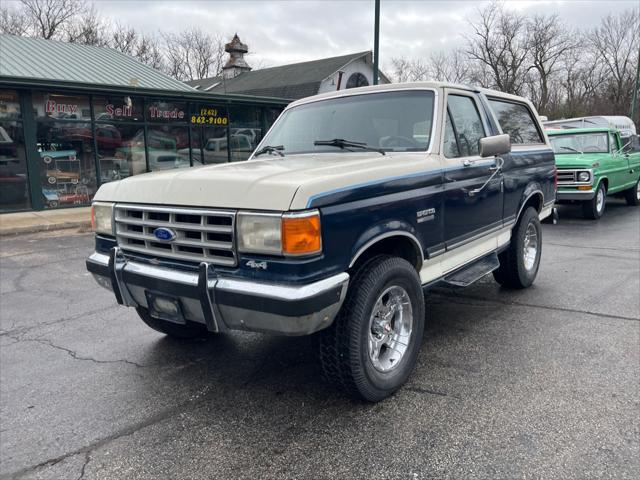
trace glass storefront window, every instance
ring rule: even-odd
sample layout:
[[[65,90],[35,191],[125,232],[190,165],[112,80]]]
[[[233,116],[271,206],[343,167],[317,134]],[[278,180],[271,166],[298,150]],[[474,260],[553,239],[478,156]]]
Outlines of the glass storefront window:
[[[129,176],[146,172],[144,129],[143,125],[112,125],[96,123],[96,138],[98,159],[100,165],[101,183],[104,183],[125,178]]]
[[[153,101],[147,104],[147,120],[154,123],[180,123],[187,122],[187,104],[182,102],[160,101]]]
[[[231,161],[239,161],[247,159],[260,141],[262,137],[261,122],[260,117],[261,113],[261,109],[257,107],[249,107],[240,106],[236,107],[230,107],[229,111],[230,121],[230,139]]]
[[[91,121],[91,111],[88,96],[79,96],[73,95],[52,93],[34,92],[32,96],[33,108],[36,114],[37,119],[74,120],[80,120]]]
[[[28,209],[30,205],[26,159],[22,123],[18,121],[0,121],[0,212],[5,211]]]
[[[19,119],[21,115],[19,98],[17,91],[7,90],[0,90],[0,119]]]
[[[225,163],[229,162],[228,147],[227,129],[223,127],[203,127],[202,148],[205,164],[221,163]]]
[[[93,98],[93,105],[95,120],[99,122],[110,121],[133,121],[135,122],[144,120],[143,102],[141,98],[126,96],[99,96]]]
[[[152,171],[190,167],[190,153],[188,131],[188,127],[184,126],[167,126],[158,126],[148,127],[147,134],[147,145],[149,169]]]
[[[51,208],[75,205],[89,205],[97,188],[93,139],[90,123],[60,122],[38,122],[37,129],[37,144],[41,165],[41,187],[44,204],[46,208]]]
[[[268,131],[275,122],[281,113],[282,113],[283,109],[277,108],[266,108],[265,111],[265,127],[267,131]]]

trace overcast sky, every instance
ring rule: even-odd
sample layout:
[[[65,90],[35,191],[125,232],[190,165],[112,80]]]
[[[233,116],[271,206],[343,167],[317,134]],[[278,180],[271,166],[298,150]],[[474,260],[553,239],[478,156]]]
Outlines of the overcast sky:
[[[272,66],[372,49],[373,37],[374,0],[343,1],[331,0],[316,1],[308,0],[221,1],[150,0],[144,1],[102,0],[95,3],[98,10],[108,17],[146,32],[177,31],[193,26],[228,37],[237,32],[250,49],[249,63]],[[386,66],[394,56],[423,57],[431,52],[459,45],[463,42],[462,35],[469,31],[467,21],[479,7],[487,3],[480,1],[431,1],[381,0],[381,64]],[[571,27],[590,28],[598,24],[601,18],[610,13],[637,7],[639,0],[582,1],[578,0],[552,1],[507,1],[507,6],[527,14],[542,13],[558,13]]]

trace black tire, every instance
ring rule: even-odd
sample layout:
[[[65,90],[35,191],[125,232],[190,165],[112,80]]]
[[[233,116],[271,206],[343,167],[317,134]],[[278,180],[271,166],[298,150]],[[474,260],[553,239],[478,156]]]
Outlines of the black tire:
[[[591,200],[583,202],[582,203],[583,214],[586,219],[596,220],[602,217],[605,210],[606,202],[606,188],[603,182],[600,182],[597,188],[594,196]],[[602,196],[602,202],[600,208],[598,208],[598,199],[601,194]]]
[[[414,267],[404,259],[387,256],[377,256],[362,265],[354,274],[343,306],[332,326],[318,333],[318,353],[323,375],[327,381],[354,398],[372,402],[377,402],[391,395],[405,383],[415,366],[422,342],[425,320],[423,291],[419,277]],[[389,371],[382,371],[375,367],[373,359],[369,355],[370,350],[369,343],[372,330],[372,317],[373,309],[377,301],[388,289],[398,287],[403,290],[411,306],[412,318],[412,329],[408,337],[406,350],[395,365],[391,360]],[[393,335],[394,329],[398,328],[398,314],[394,313],[388,323],[389,329],[379,333]],[[379,350],[389,357],[394,355],[394,349],[384,350],[382,346]]]
[[[146,308],[139,307],[135,309],[144,323],[151,328],[161,333],[163,333],[173,338],[182,339],[205,338],[213,334],[207,330],[205,326],[200,324],[189,322],[185,325],[176,324],[171,322],[155,318],[151,316]]]
[[[525,209],[513,230],[510,244],[506,251],[499,253],[500,267],[493,272],[494,279],[500,284],[505,287],[517,289],[522,289],[531,286],[536,278],[539,267],[542,251],[542,230],[537,211],[532,206]],[[525,238],[530,227],[535,231],[537,242],[536,257],[527,269],[528,262],[525,264]]]
[[[640,205],[640,179],[633,188],[632,187],[624,191],[624,197],[626,201],[629,206],[636,206]]]

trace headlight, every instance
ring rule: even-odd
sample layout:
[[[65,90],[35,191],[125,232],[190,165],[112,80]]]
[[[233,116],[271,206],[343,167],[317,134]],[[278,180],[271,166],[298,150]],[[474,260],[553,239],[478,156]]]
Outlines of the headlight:
[[[112,220],[114,203],[93,202],[91,209],[91,217],[93,230],[97,233],[112,235],[114,234]]]
[[[298,256],[314,254],[321,252],[320,213],[316,210],[297,213],[275,214],[266,214],[247,212],[239,212],[237,218],[237,243],[239,252]]]
[[[590,173],[586,171],[583,171],[578,174],[578,181],[583,182],[588,182],[590,179]]]
[[[238,237],[237,242],[239,251],[250,253],[282,254],[281,228],[282,214],[263,214],[244,212],[239,212],[237,216],[237,227]]]

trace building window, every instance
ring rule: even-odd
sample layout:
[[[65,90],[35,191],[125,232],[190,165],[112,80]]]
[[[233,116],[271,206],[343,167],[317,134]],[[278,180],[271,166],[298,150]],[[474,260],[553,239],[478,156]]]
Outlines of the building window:
[[[0,90],[0,212],[26,209],[30,207],[26,158],[23,131],[18,93],[14,91]]]
[[[188,127],[184,126],[157,126],[149,127],[147,133],[147,148],[149,169],[152,171],[165,170],[179,168],[185,168],[190,166],[190,155]]]
[[[56,93],[52,93],[34,92],[32,97],[33,107],[37,119],[40,120],[46,119],[59,120],[91,121],[91,111],[88,96],[81,96]]]
[[[96,123],[96,138],[97,150],[100,167],[101,183],[117,180],[133,175],[147,172],[145,154],[144,129],[143,125],[106,124]]]
[[[141,98],[128,96],[101,96],[93,98],[93,105],[95,121],[121,121],[138,122],[144,120],[144,116],[143,103]]]
[[[182,102],[164,101],[153,101],[147,104],[147,121],[154,123],[187,123],[187,104]]]
[[[192,151],[193,165],[220,163],[225,163],[229,161],[227,129],[229,124],[229,116],[226,106],[222,106],[207,104],[200,104],[195,107],[191,114],[190,121],[192,125]]]
[[[370,85],[367,79],[362,73],[358,72],[351,75],[348,79],[346,86],[347,89],[366,86]]]
[[[261,119],[261,108],[253,107],[235,106],[237,107],[230,107],[229,113],[231,126],[230,131],[230,139],[231,161],[240,161],[248,159],[251,154],[262,138]]]
[[[91,123],[39,121],[37,125],[37,149],[39,153],[41,170],[41,189],[44,202],[46,208],[51,208],[76,205],[89,205],[97,188],[93,139]]]

